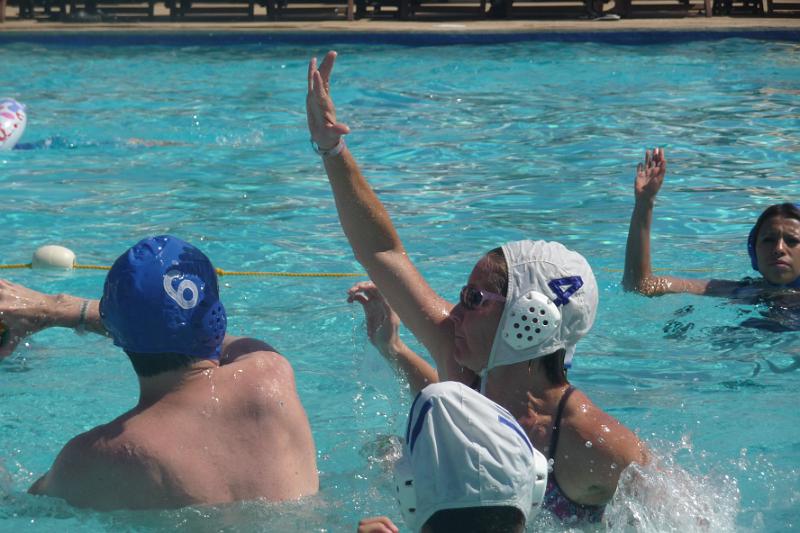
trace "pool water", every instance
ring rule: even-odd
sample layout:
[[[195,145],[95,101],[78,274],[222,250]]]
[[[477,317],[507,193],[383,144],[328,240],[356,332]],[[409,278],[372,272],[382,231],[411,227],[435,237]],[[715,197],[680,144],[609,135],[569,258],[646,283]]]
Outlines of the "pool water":
[[[620,284],[635,168],[647,147],[665,146],[669,172],[656,206],[653,242],[654,266],[677,275],[738,279],[751,274],[744,241],[757,214],[768,204],[800,198],[800,43],[729,39],[652,45],[551,42],[415,47],[364,43],[341,45],[332,87],[340,119],[351,126],[349,146],[392,215],[411,257],[437,291],[453,299],[481,253],[506,241],[524,238],[559,240],[584,254],[595,270],[602,296],[593,332],[579,345],[570,380],[648,442],[662,466],[637,473],[652,489],[637,495],[627,472],[609,513],[614,531],[782,531],[800,528],[800,416],[796,407],[800,371],[784,371],[800,357],[800,334],[741,327],[743,321],[767,311],[763,306],[683,295],[651,299],[623,293]],[[24,142],[53,141],[52,146],[0,154],[0,264],[25,263],[40,244],[60,244],[75,250],[79,263],[108,265],[127,247],[146,235],[171,232],[201,247],[224,271],[361,272],[340,229],[322,165],[309,146],[304,111],[307,57],[325,53],[325,46],[271,45],[215,46],[211,43],[191,46],[65,46],[29,43],[0,45],[7,77],[3,91],[28,105],[29,121]],[[299,503],[268,505],[252,502],[220,507],[148,512],[95,513],[24,493],[70,437],[118,415],[137,401],[137,384],[126,357],[106,339],[54,329],[38,334],[0,367],[0,531],[354,531],[359,517],[386,513],[401,524],[393,499],[390,468],[411,396],[367,342],[361,310],[345,303],[345,291],[357,278],[225,277],[221,279],[231,333],[266,339],[291,360],[315,436],[322,487],[319,495]],[[42,291],[99,297],[104,272],[8,270],[2,276]],[[531,529],[570,530],[541,515]],[[131,138],[170,142],[165,147],[130,143]]]

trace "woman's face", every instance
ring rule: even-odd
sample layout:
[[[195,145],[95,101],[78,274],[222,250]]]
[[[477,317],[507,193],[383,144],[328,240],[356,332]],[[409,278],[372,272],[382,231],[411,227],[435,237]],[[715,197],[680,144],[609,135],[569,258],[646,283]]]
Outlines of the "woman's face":
[[[503,302],[485,297],[478,306],[473,309],[468,308],[460,301],[451,312],[450,318],[454,322],[455,344],[455,359],[460,365],[477,373],[486,367],[494,339],[504,307]],[[468,286],[474,289],[488,293],[496,294],[496,289],[489,282],[493,269],[491,262],[484,256],[475,266],[468,280]]]
[[[778,285],[785,285],[791,283],[800,276],[800,220],[776,216],[765,221],[759,230],[756,240],[756,254],[758,269],[768,282]]]

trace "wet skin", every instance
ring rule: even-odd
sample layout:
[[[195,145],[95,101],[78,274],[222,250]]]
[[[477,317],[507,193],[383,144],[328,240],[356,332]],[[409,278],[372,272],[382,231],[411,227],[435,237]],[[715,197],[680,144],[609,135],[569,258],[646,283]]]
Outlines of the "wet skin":
[[[494,339],[503,311],[503,303],[486,299],[475,309],[467,309],[460,303],[455,306],[449,315],[454,324],[455,342],[456,350],[454,356],[458,363],[474,372],[478,373],[486,367]],[[467,283],[477,289],[495,293],[496,289],[489,284],[490,277],[493,272],[491,262],[485,256],[476,264],[471,273]]]
[[[768,282],[778,285],[786,285],[791,283],[800,276],[800,221],[793,218],[774,217],[766,221],[759,230],[756,242],[756,254],[759,270]]]

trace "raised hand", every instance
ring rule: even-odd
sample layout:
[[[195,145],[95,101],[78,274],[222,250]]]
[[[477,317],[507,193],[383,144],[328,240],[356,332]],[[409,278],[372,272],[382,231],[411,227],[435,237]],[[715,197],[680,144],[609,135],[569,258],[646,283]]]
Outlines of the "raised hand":
[[[662,148],[655,148],[652,150],[646,150],[645,161],[637,165],[637,170],[635,180],[635,196],[637,200],[653,201],[661,187],[666,173],[666,160]]]
[[[398,333],[400,321],[398,316],[389,305],[373,283],[369,281],[355,284],[348,291],[348,303],[357,302],[361,304],[364,310],[367,326],[367,333],[370,340],[375,347],[383,353],[390,348],[398,343]]]
[[[308,88],[306,102],[308,125],[311,138],[323,151],[336,147],[342,135],[349,133],[349,127],[337,122],[334,104],[330,96],[330,79],[337,53],[329,50],[318,70],[316,57],[310,60],[308,71]]]

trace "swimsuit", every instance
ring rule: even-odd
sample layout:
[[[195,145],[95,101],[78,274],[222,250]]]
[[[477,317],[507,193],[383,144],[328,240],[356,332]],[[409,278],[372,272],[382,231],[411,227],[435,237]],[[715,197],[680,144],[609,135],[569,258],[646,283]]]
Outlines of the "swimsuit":
[[[589,505],[576,503],[564,494],[556,479],[554,469],[550,470],[542,507],[551,511],[554,515],[562,520],[572,522],[580,521],[596,523],[601,521],[606,505]],[[570,395],[575,389],[570,385],[564,393],[559,403],[548,452],[548,461],[552,466],[555,454],[559,436],[560,425],[563,409]]]

